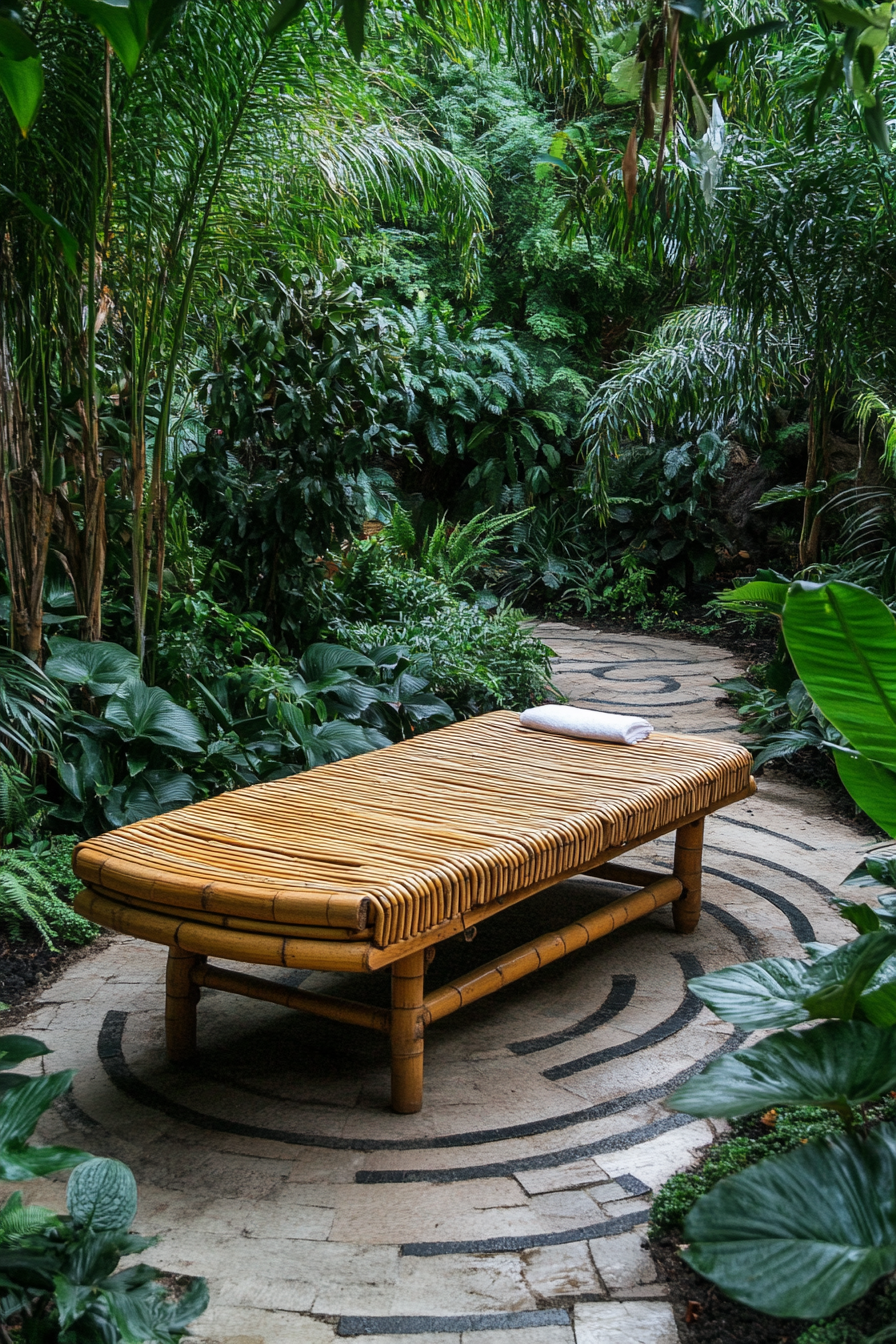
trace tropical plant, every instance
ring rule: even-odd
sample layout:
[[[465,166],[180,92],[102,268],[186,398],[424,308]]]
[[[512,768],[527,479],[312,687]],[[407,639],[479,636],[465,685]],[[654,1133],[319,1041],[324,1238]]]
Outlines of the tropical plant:
[[[824,750],[843,743],[842,735],[828,723],[798,678],[794,679],[784,694],[771,686],[756,685],[746,678],[737,678],[717,683],[735,704],[739,717],[743,720],[740,731],[749,734],[755,769],[773,760],[789,758],[804,749]]]
[[[20,1192],[13,1192],[0,1209],[0,1317],[4,1332],[30,1344],[43,1344],[53,1337],[79,1344],[176,1344],[209,1302],[205,1281],[199,1278],[174,1302],[159,1281],[161,1272],[142,1262],[115,1272],[121,1257],[136,1255],[157,1241],[128,1231],[137,1211],[137,1186],[131,1171],[121,1162],[62,1147],[35,1147],[26,1144],[44,1110],[71,1086],[73,1070],[32,1078],[7,1071],[20,1062],[50,1053],[41,1042],[27,1037],[3,1036],[0,1045],[0,1179],[20,1181],[73,1167],[66,1190],[67,1214],[60,1216],[39,1205],[23,1205]]]
[[[896,835],[896,616],[881,599],[857,585],[835,580],[820,584],[802,581],[790,584],[779,575],[771,574],[722,594],[719,601],[729,609],[758,610],[779,615],[787,653],[818,711],[841,737],[839,743],[826,733],[841,780],[858,805],[889,835]]]
[[[863,1108],[893,1088],[893,1046],[896,1035],[896,895],[882,897],[878,909],[840,899],[840,910],[860,935],[843,947],[806,944],[809,960],[775,958],[728,968],[690,982],[691,989],[722,1018],[744,1030],[783,1029],[752,1046],[716,1060],[669,1097],[668,1105],[692,1114],[737,1116],[782,1104],[830,1107],[841,1116],[847,1131],[836,1139],[816,1140],[724,1179],[695,1203],[685,1221],[685,1260],[735,1298],[774,1315],[817,1318],[838,1310],[896,1267],[896,1209],[891,1196],[896,1165],[896,1124],[885,1122],[869,1129]],[[779,607],[787,649],[811,696],[845,740],[835,752],[841,778],[855,799],[893,837],[896,833],[896,622],[885,604],[862,588],[838,582],[824,584],[759,582],[740,590],[748,601]],[[849,878],[854,884],[892,880],[896,871],[887,855],[869,860]],[[820,1018],[821,1025],[799,1033],[787,1029]]]
[[[0,312],[0,494],[15,643],[36,662],[41,656],[43,582],[52,533],[69,569],[86,639],[99,639],[108,541],[107,493],[128,537],[135,646],[144,657],[151,585],[157,625],[163,593],[170,470],[191,392],[184,376],[185,352],[205,331],[192,320],[202,306],[279,254],[332,255],[345,228],[382,211],[400,218],[412,207],[443,219],[447,238],[471,247],[486,217],[486,193],[480,178],[445,151],[390,120],[375,77],[346,61],[333,17],[318,7],[193,4],[188,23],[167,3],[116,6],[99,1],[89,11],[108,39],[55,4],[40,25],[40,63],[48,78],[40,123],[24,141],[8,120],[0,147],[4,238]],[[306,214],[295,228],[294,192],[300,180]],[[21,40],[34,48],[32,15],[26,12]],[[360,18],[351,35],[360,41]]]
[[[64,690],[49,679],[31,661],[18,651],[0,646],[0,754],[9,765],[33,773],[38,757],[54,751],[59,745],[58,718],[69,710],[68,698]],[[6,775],[7,789],[14,785],[14,775]]]

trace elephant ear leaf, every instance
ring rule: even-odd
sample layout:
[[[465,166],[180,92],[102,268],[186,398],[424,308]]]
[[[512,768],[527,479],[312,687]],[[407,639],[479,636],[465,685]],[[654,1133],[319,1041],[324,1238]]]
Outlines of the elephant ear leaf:
[[[700,1116],[738,1117],[779,1105],[828,1107],[846,1115],[850,1108],[876,1099],[896,1086],[896,1061],[890,1033],[864,1022],[834,1020],[801,1032],[786,1031],[765,1038],[747,1049],[718,1058],[675,1091],[665,1102],[670,1109]]]
[[[859,998],[881,965],[896,952],[896,933],[877,932],[865,935],[810,962],[786,958],[772,958],[738,965],[689,981],[690,990],[704,1001],[720,1018],[746,1030],[787,1027],[818,1017],[852,1018]]]
[[[778,1158],[764,1161],[719,1182],[688,1214],[684,1229],[688,1247],[681,1252],[688,1264],[738,1302],[773,1316],[813,1319],[834,1314],[896,1268],[896,1124],[879,1125],[867,1139],[850,1136],[811,1141]]]

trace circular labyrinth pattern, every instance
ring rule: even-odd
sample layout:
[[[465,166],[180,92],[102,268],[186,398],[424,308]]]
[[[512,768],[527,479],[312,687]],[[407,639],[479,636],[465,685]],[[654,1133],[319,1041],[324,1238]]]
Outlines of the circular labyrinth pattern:
[[[843,938],[827,897],[862,847],[861,839],[779,789],[767,789],[708,821],[704,913],[695,936],[678,938],[664,909],[429,1028],[424,1112],[412,1117],[388,1111],[388,1045],[382,1037],[272,1006],[206,990],[199,1013],[201,1066],[183,1070],[168,1065],[163,1051],[163,949],[120,938],[54,985],[27,1028],[45,1037],[62,1064],[80,1067],[74,1091],[53,1122],[52,1137],[129,1161],[142,1187],[139,1229],[164,1234],[155,1262],[174,1273],[205,1274],[213,1286],[207,1341],[329,1341],[336,1335],[461,1335],[487,1328],[536,1330],[555,1344],[572,1344],[572,1329],[598,1328],[612,1341],[613,1312],[626,1303],[625,1331],[660,1341],[670,1322],[649,1256],[641,1245],[652,1190],[713,1136],[709,1124],[666,1111],[662,1100],[679,1081],[746,1038],[708,1013],[687,989],[687,979],[708,970],[762,954],[795,954],[800,942]],[[712,681],[738,670],[724,651],[674,641],[610,638],[552,627],[543,635],[558,653],[557,682],[576,703],[625,706],[687,730],[732,731]],[[483,924],[475,941],[442,944],[428,976],[431,987],[619,895],[620,887],[577,877]],[[282,972],[284,982],[386,1003],[389,978]],[[670,869],[672,838],[642,848],[645,865]]]

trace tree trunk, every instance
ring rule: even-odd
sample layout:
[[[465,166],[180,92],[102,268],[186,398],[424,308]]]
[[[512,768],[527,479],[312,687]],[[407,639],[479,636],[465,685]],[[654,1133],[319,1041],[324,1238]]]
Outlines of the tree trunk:
[[[829,452],[829,423],[827,415],[813,404],[809,409],[809,428],[805,488],[810,491],[818,482],[820,467],[823,475],[827,472]],[[817,496],[808,494],[804,497],[802,526],[799,544],[799,564],[801,569],[817,562],[819,557],[822,520],[818,512]]]
[[[32,425],[26,409],[11,358],[3,316],[0,310],[0,522],[7,567],[11,604],[10,623],[12,643],[37,664],[41,662],[43,588],[55,503],[54,493],[46,493],[40,470],[42,457],[35,444]]]

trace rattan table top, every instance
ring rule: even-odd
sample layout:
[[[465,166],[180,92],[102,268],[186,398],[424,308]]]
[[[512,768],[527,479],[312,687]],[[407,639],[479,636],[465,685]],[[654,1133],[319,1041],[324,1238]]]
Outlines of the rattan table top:
[[[752,757],[744,747],[707,738],[657,733],[635,747],[586,741],[520,728],[517,714],[499,711],[295,776],[234,791],[85,841],[74,852],[75,873],[94,890],[183,912],[200,910],[266,922],[361,931],[380,947],[418,935],[445,920],[511,892],[587,866],[603,854],[714,806],[748,786]]]

